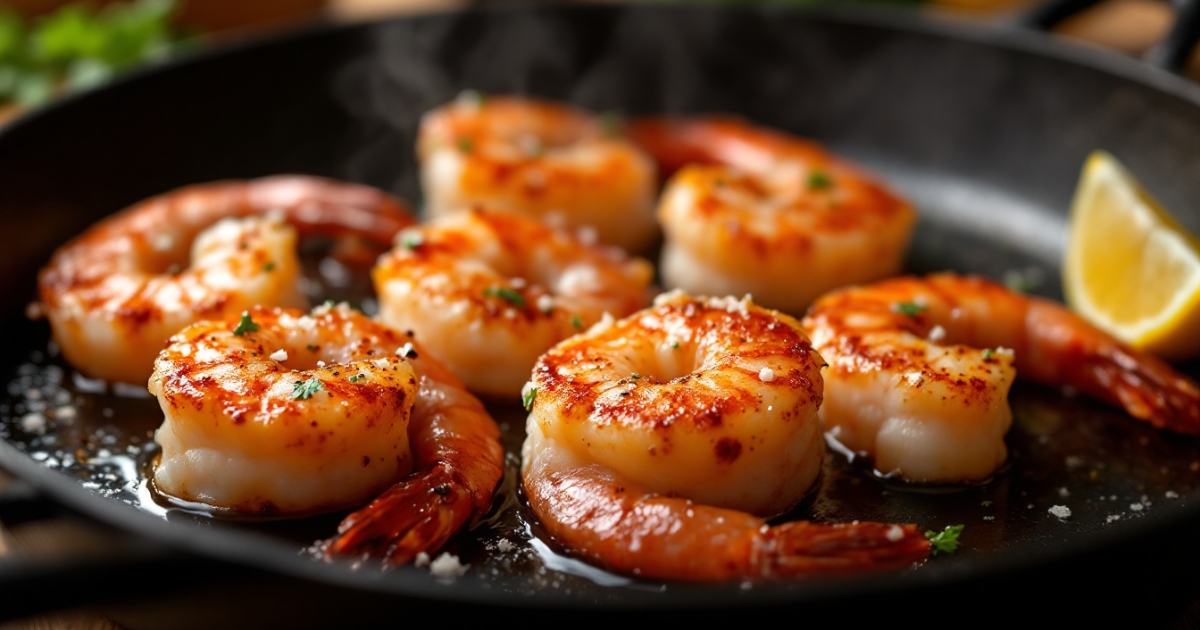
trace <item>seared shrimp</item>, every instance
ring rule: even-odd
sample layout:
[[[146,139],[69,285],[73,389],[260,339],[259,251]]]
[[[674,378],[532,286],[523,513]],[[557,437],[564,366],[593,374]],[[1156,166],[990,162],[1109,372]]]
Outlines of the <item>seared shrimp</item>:
[[[435,217],[481,205],[576,229],[594,230],[600,241],[634,252],[645,250],[659,232],[653,216],[656,176],[653,160],[590,113],[567,106],[530,99],[470,94],[426,114],[421,122],[417,150],[421,165],[421,180],[429,213]]]
[[[937,274],[922,278],[905,277],[831,293],[817,301],[802,322],[814,345],[828,363],[821,418],[828,435],[852,451],[868,455],[879,472],[918,482],[952,482],[987,479],[1007,458],[1004,438],[1013,418],[1006,397],[1016,375],[1046,384],[1066,386],[1122,407],[1131,415],[1161,428],[1192,434],[1200,433],[1200,389],[1160,360],[1125,346],[1056,303],[1015,293],[984,278]]]
[[[551,536],[568,550],[615,571],[654,578],[701,581],[799,576],[906,566],[927,556],[928,542],[914,526],[867,523],[832,525],[797,521],[768,527],[763,519],[784,513],[796,506],[815,483],[825,454],[817,416],[822,397],[821,360],[793,318],[732,298],[702,300],[677,293],[661,296],[655,306],[617,322],[604,322],[556,346],[539,360],[526,399],[532,399],[522,463],[524,489],[531,508]]]
[[[519,216],[473,210],[402,231],[396,248],[381,258],[373,273],[383,322],[398,329],[415,331],[417,338],[477,393],[516,398],[538,356],[560,341],[601,319],[606,312],[621,317],[647,305],[652,268],[641,258],[630,258],[616,248],[587,244],[569,234]]]
[[[630,136],[650,150],[666,173],[681,169],[666,183],[657,211],[665,237],[660,266],[665,285],[695,293],[750,295],[763,305],[800,315],[817,296],[840,286],[882,278],[898,273],[917,216],[911,206],[854,166],[831,155],[816,144],[730,118],[641,119],[629,127]]]
[[[198,322],[175,335],[157,360],[148,388],[159,399],[165,418],[155,437],[163,451],[152,475],[158,490],[170,496],[208,505],[233,515],[303,515],[359,505],[384,491],[384,495],[343,522],[338,536],[323,547],[328,555],[382,555],[390,564],[407,562],[420,552],[434,552],[471,517],[487,511],[502,473],[503,453],[495,422],[462,384],[413,340],[343,306],[321,306],[309,314],[299,310],[256,307],[231,320]]]
[[[253,305],[308,306],[297,285],[300,270],[295,233],[359,238],[386,248],[395,232],[414,222],[403,202],[370,187],[305,176],[280,176],[242,182],[231,181],[189,186],[145,201],[105,219],[57,251],[39,276],[39,296],[64,357],[87,377],[143,384],[167,338],[194,321],[226,318]]]

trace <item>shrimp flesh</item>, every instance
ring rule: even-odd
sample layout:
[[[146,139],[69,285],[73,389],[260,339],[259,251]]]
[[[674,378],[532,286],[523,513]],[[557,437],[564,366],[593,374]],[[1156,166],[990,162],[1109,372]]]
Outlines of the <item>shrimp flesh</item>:
[[[132,383],[145,381],[152,369],[154,359],[170,335],[199,320],[228,318],[254,305],[307,306],[307,300],[299,289],[300,265],[296,247],[297,234],[355,238],[386,248],[395,233],[415,221],[402,202],[374,188],[307,176],[279,176],[247,181],[225,181],[186,187],[140,203],[102,221],[58,250],[39,276],[39,293],[56,341],[66,359],[88,377]]]
[[[372,272],[380,304],[380,321],[401,330],[412,330],[428,349],[477,393],[512,398],[518,396],[538,356],[553,345],[601,319],[606,312],[621,317],[647,305],[652,269],[647,261],[626,255],[617,248],[584,243],[572,235],[517,215],[472,210],[401,231],[396,248],[382,258]]]
[[[634,144],[620,136],[615,126],[585,111],[565,105],[531,99],[502,96],[483,97],[470,91],[455,101],[427,113],[421,120],[417,151],[421,166],[421,180],[430,216],[440,216],[479,205],[527,216],[564,228],[594,230],[600,241],[634,252],[644,251],[659,234],[653,213],[657,177],[653,161]]]
[[[1200,389],[1160,360],[1127,347],[1055,302],[1016,293],[986,279],[945,273],[922,278],[906,277],[834,292],[817,301],[802,322],[816,349],[828,362],[821,419],[829,437],[872,460],[878,472],[915,482],[953,482],[987,480],[1008,457],[1004,440],[1013,417],[1006,397],[1016,375],[1046,384],[1066,386],[1124,408],[1130,415],[1164,429],[1191,434],[1200,433]]]
[[[770,526],[763,520],[792,510],[816,483],[825,453],[817,414],[822,399],[821,358],[812,348],[796,320],[743,299],[694,299],[677,292],[660,296],[653,307],[616,322],[603,322],[553,348],[538,361],[527,399],[532,399],[522,465],[524,490],[533,511],[550,535],[568,550],[614,571],[659,579],[703,581],[799,576],[902,567],[927,557],[929,543],[914,526],[859,522],[839,525],[793,522]]]
[[[758,303],[800,315],[817,296],[838,287],[898,274],[917,217],[911,205],[887,190],[860,169],[828,153],[817,144],[728,117],[635,120],[628,133],[655,156],[664,172],[677,172],[666,184],[657,210],[665,239],[660,266],[667,287],[715,295],[753,295]]]
[[[148,389],[158,397],[165,419],[155,438],[163,449],[152,476],[157,489],[170,497],[208,505],[231,516],[298,516],[357,506],[383,493],[377,500],[344,520],[337,536],[322,546],[326,555],[383,556],[388,564],[405,563],[421,552],[434,552],[471,518],[487,511],[502,474],[503,452],[496,423],[455,377],[409,337],[381,325],[344,305],[319,307],[310,314],[294,309],[254,307],[233,320],[199,322],[176,334],[156,361]]]

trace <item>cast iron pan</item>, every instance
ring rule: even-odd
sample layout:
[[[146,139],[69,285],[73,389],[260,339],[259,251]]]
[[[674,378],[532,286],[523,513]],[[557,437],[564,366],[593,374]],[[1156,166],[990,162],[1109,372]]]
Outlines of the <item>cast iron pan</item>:
[[[1035,607],[1073,621],[1135,619],[1144,627],[1175,618],[1200,592],[1200,441],[1150,429],[1101,404],[1030,385],[1016,388],[1011,465],[988,485],[924,492],[889,485],[830,454],[821,489],[800,515],[827,521],[859,519],[913,522],[930,529],[965,523],[961,550],[901,574],[775,584],[665,585],[609,576],[548,553],[519,503],[511,474],[503,497],[515,501],[450,548],[472,565],[465,575],[448,583],[412,566],[390,571],[316,561],[301,550],[332,530],[338,515],[294,523],[235,524],[159,507],[145,495],[140,470],[154,449],[146,433],[160,422],[155,400],[91,390],[52,354],[46,324],[24,318],[37,271],[56,247],[101,217],[144,197],[195,182],[297,171],[368,183],[419,201],[413,147],[417,117],[465,89],[544,96],[621,114],[727,111],[816,139],[872,168],[915,201],[922,215],[907,263],[914,273],[946,269],[1020,279],[1038,293],[1059,298],[1059,264],[1069,200],[1085,156],[1098,147],[1115,153],[1190,228],[1200,232],[1200,87],[1134,60],[1050,41],[1038,34],[848,7],[803,11],[780,7],[648,6],[512,7],[313,29],[141,73],[108,88],[69,99],[18,122],[0,134],[0,289],[5,297],[2,371],[9,388],[0,408],[0,463],[61,504],[149,540],[86,573],[130,591],[193,571],[204,557],[327,584],[328,592],[377,592],[381,600],[455,611],[660,612],[839,612],[859,621],[905,612],[929,623],[951,604],[967,603],[986,620]],[[0,573],[12,614],[55,574],[42,566]],[[515,405],[492,405],[514,453],[522,440],[522,415]],[[76,410],[49,419],[45,433],[26,429],[20,419],[40,404]],[[326,285],[330,297],[364,297],[359,289]],[[1073,515],[1063,521],[1047,511],[1065,504]],[[517,549],[496,551],[502,538]]]

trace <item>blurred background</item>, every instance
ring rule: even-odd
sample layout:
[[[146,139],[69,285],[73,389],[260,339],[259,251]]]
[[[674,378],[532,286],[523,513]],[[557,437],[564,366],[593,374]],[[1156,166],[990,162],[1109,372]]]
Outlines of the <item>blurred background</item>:
[[[318,21],[352,21],[460,7],[473,3],[495,3],[499,0],[0,0],[0,125],[27,108],[38,106],[68,91],[95,87],[130,68],[238,39]],[[1106,0],[1060,23],[1054,30],[1060,36],[1137,55],[1152,47],[1168,29],[1175,15],[1171,3],[1159,0]],[[912,10],[951,14],[973,19],[1003,21],[1029,10],[1039,0],[874,0],[894,5],[911,6]],[[1194,54],[1185,74],[1200,81],[1200,53]],[[796,3],[838,2],[846,0],[767,0]],[[747,2],[755,0],[723,0],[727,2]]]

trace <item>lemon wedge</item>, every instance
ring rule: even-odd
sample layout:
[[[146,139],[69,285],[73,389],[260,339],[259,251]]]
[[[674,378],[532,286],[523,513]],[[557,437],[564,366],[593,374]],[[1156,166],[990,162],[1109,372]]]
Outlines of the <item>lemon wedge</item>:
[[[1132,346],[1174,360],[1200,355],[1200,243],[1142,188],[1138,181],[1110,154],[1096,150],[1087,159],[1072,203],[1068,240],[1063,269],[1066,301],[1075,311],[1095,325]]]

